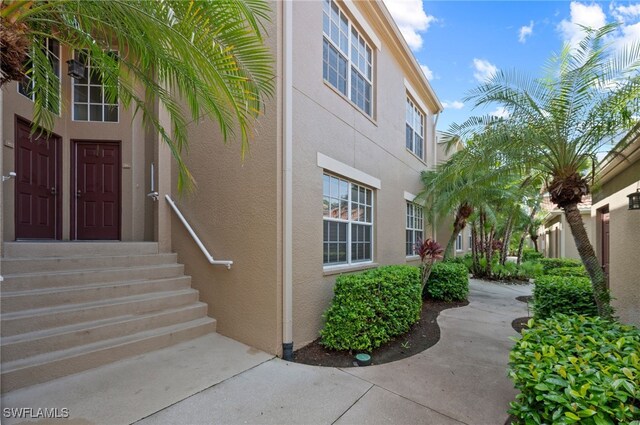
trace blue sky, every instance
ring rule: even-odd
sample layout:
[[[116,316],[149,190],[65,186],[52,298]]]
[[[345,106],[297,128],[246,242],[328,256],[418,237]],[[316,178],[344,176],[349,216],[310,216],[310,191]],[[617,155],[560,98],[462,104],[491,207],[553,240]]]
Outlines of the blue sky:
[[[610,22],[618,21],[622,26],[610,40],[614,49],[632,40],[640,40],[640,1],[596,2],[560,1],[460,1],[384,0],[430,81],[445,109],[438,122],[438,129],[445,131],[452,122],[461,122],[470,116],[487,113],[502,114],[498,108],[473,109],[473,105],[463,102],[464,94],[497,69],[519,69],[538,76],[551,53],[559,51],[564,43],[577,43],[581,37],[581,30],[578,24],[596,28]]]

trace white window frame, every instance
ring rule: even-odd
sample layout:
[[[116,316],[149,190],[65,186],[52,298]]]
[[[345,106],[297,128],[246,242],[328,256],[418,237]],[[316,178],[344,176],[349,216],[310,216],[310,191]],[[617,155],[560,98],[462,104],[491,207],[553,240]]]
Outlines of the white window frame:
[[[48,58],[52,54],[48,44],[52,39],[58,42],[57,56],[54,54],[58,62],[57,70],[59,99],[58,106],[58,111],[51,111],[59,117],[61,113],[61,92],[62,88],[61,67],[61,56],[62,50],[60,42],[50,37],[46,37],[44,40],[46,44],[40,47],[45,47],[45,53]],[[35,99],[35,93],[33,92],[29,95],[21,91],[22,81],[19,81],[17,85],[17,92],[34,103]],[[24,77],[29,79],[29,84],[33,84],[32,77]]]
[[[115,104],[105,103],[104,86],[104,82],[101,82],[102,101],[99,103],[91,102],[91,87],[97,87],[97,85],[90,82],[91,70],[93,67],[91,64],[91,56],[89,51],[85,50],[87,57],[87,63],[85,66],[86,77],[87,83],[81,85],[87,87],[87,102],[80,102],[78,103],[87,106],[87,119],[83,120],[77,119],[75,108],[76,103],[75,94],[75,90],[77,83],[76,79],[71,78],[71,105],[72,121],[77,122],[95,123],[114,124],[118,124],[120,121],[121,109],[120,107],[119,96]],[[117,120],[113,121],[105,121],[105,107],[114,105],[117,109]],[[102,120],[91,120],[91,105],[100,105],[102,108]],[[74,60],[78,51],[72,52]],[[112,50],[113,53],[118,54],[118,51]]]
[[[325,176],[347,183],[347,219],[337,218],[325,215],[323,210],[323,230],[325,221],[343,223],[345,223],[347,228],[347,236],[346,243],[347,247],[346,254],[346,262],[324,262],[324,247],[325,241],[323,235],[323,267],[325,270],[347,266],[368,264],[373,263],[375,242],[374,234],[375,228],[375,190],[362,184],[339,176],[326,171],[323,171],[323,186]],[[351,251],[353,243],[352,230],[352,224],[361,225],[365,225],[370,227],[370,258],[362,260],[353,260]],[[366,222],[366,212],[365,215],[365,221],[353,220],[352,199],[352,190],[353,186],[365,189],[365,200],[367,195],[367,191],[371,193],[371,205],[358,203],[356,204],[370,207],[370,222]],[[322,193],[323,202],[326,195],[323,188],[323,195]]]
[[[405,146],[408,151],[423,161],[425,160],[426,142],[425,144],[426,138],[425,136],[426,132],[426,114],[408,94],[406,100],[405,123]],[[409,113],[413,119],[414,118],[419,117],[422,128],[421,134],[416,128],[416,121],[409,123]],[[411,129],[411,137],[410,146],[407,146],[406,131],[406,125]],[[416,141],[416,135],[420,134],[422,139],[421,146],[421,153],[418,152]]]
[[[419,240],[416,236],[416,232],[420,232],[422,236],[420,239],[424,239],[424,210],[423,206],[407,200],[405,204],[406,206],[405,229],[405,254],[407,258],[415,257],[418,255],[416,251],[416,244]],[[411,243],[411,252],[407,254],[407,245]],[[411,232],[411,241],[407,240],[408,232]]]
[[[472,238],[472,234],[471,231],[469,231],[468,236],[468,248],[466,249],[471,250],[472,248],[473,242]]]
[[[461,252],[463,249],[463,239],[462,232],[459,232],[456,238],[455,244],[455,248],[456,252]]]
[[[374,60],[374,51],[364,34],[354,24],[338,3],[334,0],[322,0],[323,4],[323,44],[325,39],[337,52],[345,57],[347,61],[346,88],[346,93],[342,91],[323,76],[324,81],[351,101],[354,106],[368,117],[373,118],[374,114],[374,77],[375,73]],[[344,17],[347,22],[347,47],[346,51],[333,41],[330,34],[325,31],[324,24],[325,19],[329,19],[329,26],[331,29],[331,15],[327,16],[325,8],[326,3],[329,5],[329,10],[331,10],[332,4],[335,4],[339,12],[339,18]],[[354,71],[363,78],[370,86],[370,111],[368,112],[357,104],[352,95],[351,79]],[[356,63],[352,61],[353,46],[354,42],[352,39],[354,31],[357,38],[355,44],[359,45],[357,41],[361,40],[364,44],[365,54],[364,58],[365,64],[365,70],[369,66],[370,72],[369,77],[360,69]],[[342,32],[339,25],[337,31]],[[367,59],[366,52],[370,53]],[[323,69],[324,67],[324,57],[323,59]]]

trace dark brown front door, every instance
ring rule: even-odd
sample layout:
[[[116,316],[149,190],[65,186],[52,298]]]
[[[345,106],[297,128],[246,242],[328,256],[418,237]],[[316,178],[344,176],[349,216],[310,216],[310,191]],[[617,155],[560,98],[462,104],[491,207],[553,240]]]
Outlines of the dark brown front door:
[[[121,201],[120,188],[120,142],[112,142],[78,141],[73,144],[72,179],[72,229],[71,238],[79,240],[120,240],[120,205]]]
[[[601,264],[605,277],[607,287],[609,287],[609,269],[610,249],[609,251],[610,239],[609,241],[610,235],[609,228],[610,216],[608,208],[600,210],[601,236]]]
[[[60,137],[36,133],[33,137],[30,133],[30,123],[20,119],[16,119],[16,157],[15,169],[16,173],[15,202],[16,207],[15,220],[15,239],[61,239],[61,175],[60,171],[61,149]]]

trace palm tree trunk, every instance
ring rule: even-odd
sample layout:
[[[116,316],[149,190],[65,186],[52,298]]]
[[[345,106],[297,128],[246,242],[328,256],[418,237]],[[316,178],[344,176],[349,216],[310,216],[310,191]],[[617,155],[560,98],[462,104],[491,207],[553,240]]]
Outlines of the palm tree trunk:
[[[591,279],[595,300],[599,315],[606,319],[610,319],[613,313],[610,304],[610,295],[605,283],[605,277],[594,250],[590,242],[579,210],[576,203],[572,203],[564,207],[565,216],[569,225],[578,251],[581,259]]]
[[[534,245],[534,250],[535,248],[536,252],[539,252],[538,243],[537,244],[538,237],[536,234],[535,236],[531,236],[532,241]]]
[[[471,229],[472,241],[472,262],[473,274],[477,276],[479,268],[478,245],[478,238],[476,226],[474,222]]]
[[[529,220],[526,227],[521,236],[518,249],[517,256],[517,264],[520,265],[521,263],[521,259],[523,250],[524,242],[526,237],[529,233],[531,228],[532,223],[537,212],[538,207],[536,204],[532,209],[529,216]],[[533,240],[537,252],[537,241],[532,238],[532,242]]]
[[[457,238],[457,235],[461,232],[464,227],[460,225],[460,224],[457,220],[454,222],[454,226],[452,234],[448,242],[443,259],[443,261],[450,260],[453,256],[453,250],[455,242]]]
[[[503,243],[500,254],[500,264],[505,265],[508,254],[510,241],[512,235],[513,223],[513,217],[509,216],[507,220],[507,225],[506,223],[503,239]]]

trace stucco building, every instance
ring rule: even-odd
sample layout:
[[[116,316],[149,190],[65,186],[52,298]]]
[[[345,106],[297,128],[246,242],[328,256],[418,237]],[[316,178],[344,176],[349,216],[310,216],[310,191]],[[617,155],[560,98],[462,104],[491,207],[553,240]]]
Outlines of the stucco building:
[[[543,223],[538,230],[538,249],[548,258],[568,258],[579,259],[580,257],[568,223],[563,211],[550,201],[548,195],[545,195],[541,204],[541,211],[544,215],[542,219]],[[591,195],[586,195],[578,206],[586,230],[591,243],[594,244],[594,236],[593,221],[591,215],[591,210],[592,200]]]
[[[327,0],[316,2],[273,2],[272,21],[266,24],[267,41],[275,59],[275,95],[266,101],[265,113],[258,121],[248,155],[241,161],[239,143],[222,144],[216,123],[204,119],[189,126],[190,151],[184,158],[198,185],[193,193],[178,193],[175,186],[177,170],[159,137],[119,104],[108,103],[99,79],[92,78],[90,59],[82,58],[87,70],[86,78],[73,79],[66,75],[65,61],[77,54],[53,43],[48,47],[60,73],[63,104],[50,135],[44,143],[29,134],[33,102],[15,82],[2,89],[2,175],[18,174],[1,184],[2,209],[3,339],[3,379],[4,390],[35,383],[216,330],[225,335],[279,356],[315,340],[323,322],[322,313],[330,304],[336,275],[386,264],[418,264],[412,248],[417,239],[439,236],[426,225],[423,208],[413,200],[421,190],[420,173],[445,157],[436,141],[435,126],[442,106],[383,3]],[[211,256],[206,257],[165,197],[169,195]],[[84,344],[99,343],[107,350],[125,340],[128,348],[97,355]],[[30,363],[30,356],[49,355],[58,366],[53,373],[46,363]],[[30,337],[35,332],[59,343],[47,346],[40,337]],[[158,120],[167,122],[166,112],[156,107]],[[83,362],[64,354],[72,347]],[[42,320],[25,319],[35,314]]]

